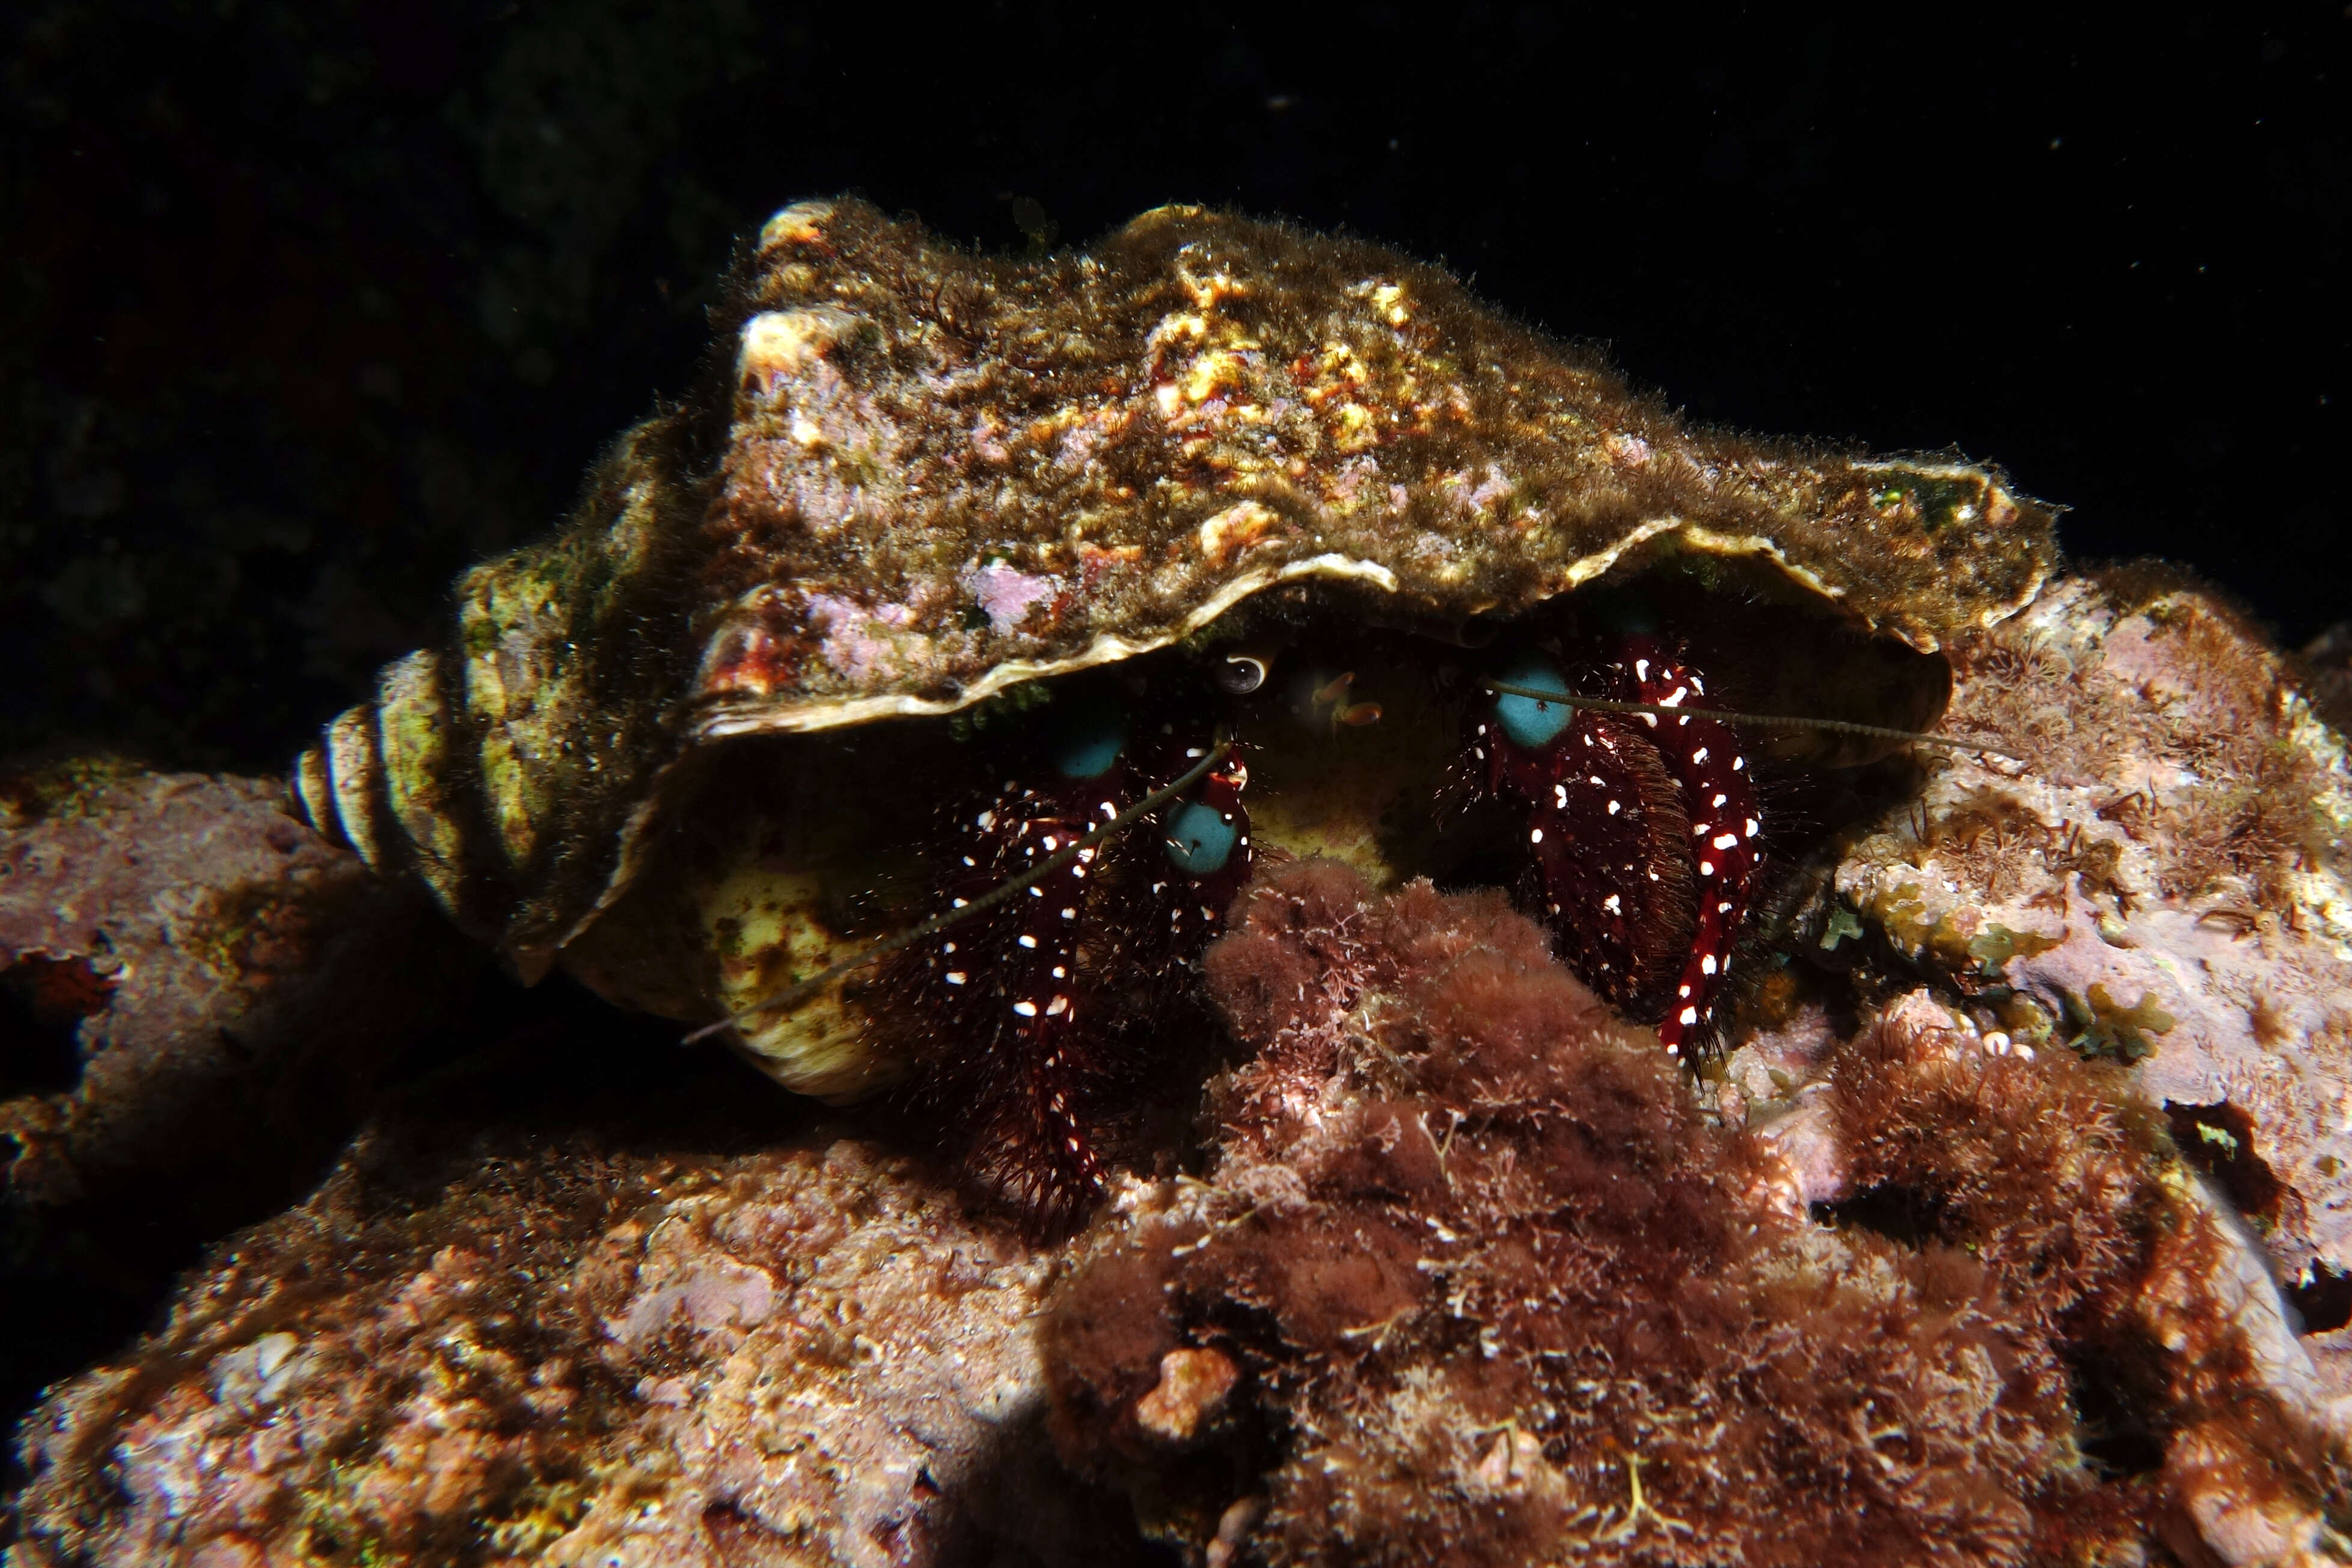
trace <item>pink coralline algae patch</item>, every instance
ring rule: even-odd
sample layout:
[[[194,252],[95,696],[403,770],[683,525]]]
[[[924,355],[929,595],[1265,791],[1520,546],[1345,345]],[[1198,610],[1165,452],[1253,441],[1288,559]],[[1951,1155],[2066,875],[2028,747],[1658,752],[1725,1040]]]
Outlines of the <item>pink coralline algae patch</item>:
[[[914,614],[906,605],[865,605],[839,595],[818,595],[807,602],[806,612],[811,627],[821,636],[820,655],[835,672],[855,679],[887,679],[908,658],[911,647],[917,663],[929,647],[929,639],[918,634],[904,639],[890,634],[905,632],[914,620]]]
[[[1024,573],[1001,562],[965,569],[957,579],[987,616],[992,628],[999,636],[1017,630],[1039,603],[1051,600],[1063,587],[1060,578]]]

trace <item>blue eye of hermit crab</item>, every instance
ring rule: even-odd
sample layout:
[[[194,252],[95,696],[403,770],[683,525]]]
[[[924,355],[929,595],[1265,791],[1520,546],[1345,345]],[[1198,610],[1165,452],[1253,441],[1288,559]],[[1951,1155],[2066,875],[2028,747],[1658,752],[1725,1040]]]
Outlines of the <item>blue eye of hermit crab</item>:
[[[1178,805],[1170,815],[1166,835],[1166,850],[1171,864],[1191,876],[1204,878],[1223,868],[1237,842],[1239,828],[1223,814],[1203,802],[1191,801]]]
[[[1538,750],[1552,742],[1571,721],[1574,710],[1562,704],[1547,703],[1538,699],[1508,694],[1497,697],[1496,707],[1497,719],[1506,735],[1516,746]],[[1507,667],[1501,678],[1504,683],[1570,694],[1565,679],[1552,663],[1536,655],[1525,655]]]
[[[1126,742],[1125,726],[1117,714],[1108,710],[1085,714],[1058,736],[1053,763],[1060,775],[1073,779],[1094,779],[1107,773],[1118,760]]]

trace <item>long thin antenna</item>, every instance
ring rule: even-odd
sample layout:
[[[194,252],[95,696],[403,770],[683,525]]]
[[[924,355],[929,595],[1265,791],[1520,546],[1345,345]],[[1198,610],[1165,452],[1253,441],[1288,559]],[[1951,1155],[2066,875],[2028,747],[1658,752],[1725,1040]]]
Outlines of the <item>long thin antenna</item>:
[[[1985,753],[2021,763],[2029,760],[2012,752],[1983,742],[1843,721],[1811,717],[1753,715],[1711,708],[1682,707],[1576,696],[1486,679],[1482,681],[1486,689],[1499,694],[1533,699],[1570,709],[1621,713],[1685,716],[1693,714],[1738,726],[1790,730],[1811,730],[1873,737]]]
[[[688,1033],[680,1043],[690,1046],[763,1014],[796,1008],[834,981],[992,908],[1070,864],[1084,853],[1178,796],[1200,781],[1231,748],[1231,739],[1221,731],[1198,763],[1172,783],[1154,792],[1036,865],[979,896],[836,963],[770,999]]]

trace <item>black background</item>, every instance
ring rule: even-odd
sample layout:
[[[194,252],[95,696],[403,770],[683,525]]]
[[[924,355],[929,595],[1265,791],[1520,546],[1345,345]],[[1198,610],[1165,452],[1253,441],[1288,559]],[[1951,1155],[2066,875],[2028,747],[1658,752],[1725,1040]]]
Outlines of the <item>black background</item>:
[[[786,199],[850,189],[986,247],[1018,248],[1022,197],[1076,243],[1158,202],[1197,200],[1357,231],[1451,263],[1496,303],[1563,334],[1605,341],[1630,374],[1708,421],[1997,460],[2030,492],[2063,504],[2074,553],[2172,555],[2221,580],[2296,644],[2347,613],[2343,571],[2347,220],[2352,210],[2344,69],[2352,18],[2340,4],[2119,21],[1982,13],[1723,15],[1545,5],[1442,6],[805,8],[712,0],[483,5],[461,0],[169,0],[149,5],[46,0],[9,25],[0,356],[0,748],[102,742],[170,763],[269,767],[425,630],[459,565],[544,528],[600,444],[689,375],[710,286],[734,238]]]

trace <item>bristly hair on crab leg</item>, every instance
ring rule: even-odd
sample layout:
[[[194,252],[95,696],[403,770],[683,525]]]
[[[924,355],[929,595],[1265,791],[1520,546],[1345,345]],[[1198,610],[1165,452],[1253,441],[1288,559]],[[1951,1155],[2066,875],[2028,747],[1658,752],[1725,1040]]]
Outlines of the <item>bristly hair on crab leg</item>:
[[[1239,796],[1248,776],[1234,748],[1213,759],[1194,749],[1187,759],[1208,769],[1198,796],[1162,806],[1160,832],[1082,842],[1146,796],[1156,770],[1129,745],[1122,724],[1097,715],[1065,733],[1055,749],[1053,775],[1030,784],[1013,779],[957,816],[944,891],[951,910],[977,906],[1009,880],[1026,880],[1021,892],[892,955],[878,979],[886,1007],[923,1063],[923,1095],[967,1134],[969,1173],[1042,1234],[1066,1230],[1104,1187],[1100,1136],[1115,1116],[1117,1090],[1135,1074],[1112,1020],[1135,979],[1151,980],[1155,967],[1189,963],[1214,931],[1249,865],[1247,821]]]
[[[1759,867],[1763,806],[1737,735],[1726,724],[1708,716],[1703,677],[1677,662],[1655,636],[1637,634],[1624,638],[1618,676],[1631,700],[1677,710],[1668,715],[1644,711],[1634,717],[1649,727],[1660,759],[1679,786],[1688,820],[1688,863],[1696,873],[1696,930],[1685,963],[1658,1033],[1668,1053],[1680,1055],[1686,1044],[1702,1045],[1714,1032],[1716,1007],[1752,894]]]

